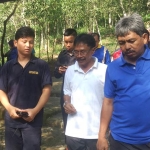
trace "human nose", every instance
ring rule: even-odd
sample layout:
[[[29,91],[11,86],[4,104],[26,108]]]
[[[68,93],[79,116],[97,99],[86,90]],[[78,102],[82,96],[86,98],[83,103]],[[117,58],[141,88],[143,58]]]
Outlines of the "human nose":
[[[70,43],[67,43],[67,47],[70,47]]]
[[[82,55],[80,51],[79,52],[78,50],[77,57],[82,57]]]
[[[30,43],[28,42],[26,42],[26,46],[29,47],[30,45]]]
[[[131,48],[131,44],[127,42],[126,41],[125,46],[126,50],[130,49]]]

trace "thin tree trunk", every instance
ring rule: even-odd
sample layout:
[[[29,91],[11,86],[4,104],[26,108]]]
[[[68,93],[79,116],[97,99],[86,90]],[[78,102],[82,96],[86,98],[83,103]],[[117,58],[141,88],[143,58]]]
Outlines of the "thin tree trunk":
[[[3,48],[4,42],[6,31],[7,22],[8,22],[15,12],[17,8],[19,0],[18,0],[16,4],[15,3],[14,8],[12,12],[11,13],[4,22],[4,26],[3,31],[1,42],[1,54],[2,62],[2,66],[4,63],[4,57]]]
[[[50,62],[49,53],[49,36],[46,37],[47,41],[47,56],[48,64]],[[49,35],[49,25],[47,23],[47,35]]]
[[[120,0],[120,6],[122,10],[124,16],[126,16],[127,15],[125,9],[123,5],[123,1],[121,0]]]
[[[111,23],[112,21],[111,17],[111,13],[109,13],[109,27],[111,27]]]
[[[41,31],[40,29],[39,38],[40,36],[39,41],[39,59],[41,56]]]

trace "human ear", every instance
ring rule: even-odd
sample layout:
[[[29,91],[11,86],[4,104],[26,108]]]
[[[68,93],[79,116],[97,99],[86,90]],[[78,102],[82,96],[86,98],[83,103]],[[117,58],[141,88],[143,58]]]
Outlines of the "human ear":
[[[17,47],[17,40],[14,40],[14,46]]]
[[[145,33],[141,36],[143,37],[144,44],[147,44],[149,39],[148,35],[149,34]]]
[[[94,47],[90,50],[92,51],[92,55],[93,55],[96,49],[96,47]]]

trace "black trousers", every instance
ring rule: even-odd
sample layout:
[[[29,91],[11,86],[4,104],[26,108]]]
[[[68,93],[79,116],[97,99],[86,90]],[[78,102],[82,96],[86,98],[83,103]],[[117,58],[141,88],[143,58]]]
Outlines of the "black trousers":
[[[109,138],[110,150],[150,150],[150,143],[138,145],[129,144],[122,142],[114,140],[111,134],[110,134]]]
[[[68,115],[65,111],[63,105],[64,104],[63,93],[61,93],[61,97],[60,102],[61,109],[63,122],[64,130],[65,132],[67,121],[67,117]]]
[[[86,139],[78,138],[67,136],[66,137],[66,142],[68,150],[97,150],[96,147],[97,139]]]
[[[41,147],[41,128],[39,127],[35,127],[19,128],[15,128],[5,127],[5,144],[6,150],[41,150],[40,145]]]

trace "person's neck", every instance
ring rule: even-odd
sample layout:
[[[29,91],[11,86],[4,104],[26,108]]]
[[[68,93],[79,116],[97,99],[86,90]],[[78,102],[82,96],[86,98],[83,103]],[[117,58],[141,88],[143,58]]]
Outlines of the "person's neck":
[[[23,68],[24,68],[29,61],[30,61],[31,57],[31,54],[30,56],[26,55],[28,56],[18,55],[18,61]]]
[[[95,63],[95,59],[92,57],[90,61],[85,65],[80,66],[81,69],[86,73],[94,64]]]
[[[73,54],[73,52],[72,54],[73,50],[67,50],[68,54],[72,56]]]

